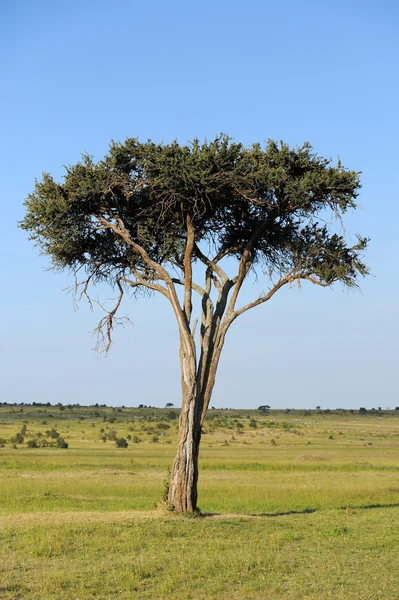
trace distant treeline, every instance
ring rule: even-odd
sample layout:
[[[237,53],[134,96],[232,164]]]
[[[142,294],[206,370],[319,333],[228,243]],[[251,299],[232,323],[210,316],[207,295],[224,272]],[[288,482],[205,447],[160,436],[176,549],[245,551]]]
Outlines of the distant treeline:
[[[148,405],[140,404],[136,407],[132,406],[127,407],[123,405],[119,407],[114,407],[98,403],[87,405],[82,405],[78,403],[68,404],[63,404],[59,402],[55,404],[40,402],[22,402],[18,403],[4,402],[0,402],[0,406],[18,407],[57,408],[62,411],[68,409],[70,410],[75,408],[82,409],[97,409],[102,408],[120,412],[124,409],[130,410],[135,409],[147,409],[156,410],[173,409],[173,403],[167,403],[165,407],[159,407]],[[272,410],[275,412],[284,412],[286,413],[295,412],[307,415],[316,414],[330,414],[335,413],[342,414],[347,413],[354,414],[355,412],[361,414],[374,413],[394,410],[399,412],[399,406],[396,406],[395,409],[382,409],[382,407],[367,409],[363,406],[358,409],[347,409],[343,408],[329,409],[330,408],[322,409],[319,405],[314,409],[293,409],[289,408],[273,409],[268,405],[262,405],[255,409],[247,408],[237,409],[224,407],[216,408],[212,405],[211,410],[229,411],[252,410],[257,410],[261,412],[268,413]],[[175,409],[180,411],[180,408]]]

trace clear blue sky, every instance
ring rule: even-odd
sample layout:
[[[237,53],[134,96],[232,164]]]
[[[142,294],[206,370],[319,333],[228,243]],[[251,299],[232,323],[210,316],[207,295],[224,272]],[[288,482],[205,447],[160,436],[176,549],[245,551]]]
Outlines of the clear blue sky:
[[[98,158],[103,156],[111,139],[122,141],[129,135],[168,141],[177,137],[181,142],[225,132],[245,143],[273,138],[295,145],[309,140],[320,155],[342,159],[344,165],[362,172],[361,210],[348,217],[349,230],[372,237],[367,259],[374,276],[364,280],[361,293],[305,287],[281,292],[269,303],[248,313],[233,325],[224,354],[212,403],[216,406],[253,407],[266,403],[274,407],[392,407],[398,405],[398,299],[399,211],[398,206],[399,6],[395,0],[315,2],[253,0],[187,1],[70,0],[66,2],[6,0],[0,4],[1,84],[0,108],[2,139],[0,150],[1,194],[0,401],[93,402],[122,405],[179,403],[179,373],[176,327],[170,309],[162,298],[135,302],[125,306],[135,325],[117,332],[109,358],[96,358],[90,333],[101,315],[90,313],[84,304],[74,313],[71,298],[63,290],[72,283],[68,277],[45,271],[48,265],[15,224],[23,215],[22,202],[44,170],[59,178],[64,164],[75,163],[84,149]],[[247,286],[247,297],[258,293]]]

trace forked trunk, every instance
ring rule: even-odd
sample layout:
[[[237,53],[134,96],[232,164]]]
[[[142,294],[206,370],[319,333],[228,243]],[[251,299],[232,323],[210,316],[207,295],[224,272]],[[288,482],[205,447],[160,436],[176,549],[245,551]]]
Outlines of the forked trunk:
[[[216,347],[213,343],[207,347],[206,358],[205,362],[200,361],[198,373],[196,371],[195,353],[186,351],[182,338],[181,340],[181,351],[182,388],[183,394],[179,425],[178,449],[173,465],[169,486],[167,502],[170,508],[178,512],[195,512],[197,508],[197,496],[199,449],[203,422],[214,386],[216,373],[227,328],[219,335]]]

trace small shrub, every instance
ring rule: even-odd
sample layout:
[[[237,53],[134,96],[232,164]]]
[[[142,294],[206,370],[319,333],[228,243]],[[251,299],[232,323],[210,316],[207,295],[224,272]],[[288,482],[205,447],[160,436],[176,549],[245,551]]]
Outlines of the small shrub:
[[[64,449],[68,448],[68,443],[61,437],[56,438],[55,447],[59,448],[63,448]]]
[[[55,439],[59,438],[60,434],[53,428],[51,430],[47,431],[46,432],[46,436],[52,438],[50,439]]]
[[[171,421],[176,420],[178,419],[179,415],[178,411],[173,410],[166,412],[166,419]]]
[[[141,443],[142,439],[141,441],[141,438],[136,435],[134,435],[132,439],[133,439],[133,442],[139,444],[137,443]]]
[[[29,439],[31,440],[28,440],[27,445],[28,448],[37,448],[39,447],[37,441],[33,439]]]
[[[155,435],[152,438],[152,443],[158,443],[159,441],[159,437]]]
[[[160,423],[157,425],[157,429],[162,430],[160,431],[165,431],[169,429],[170,429],[170,425],[165,423]]]
[[[17,432],[11,439],[11,443],[16,444],[22,444],[24,441],[24,436],[21,432]]]
[[[128,443],[126,439],[124,438],[117,438],[115,441],[117,449],[118,448],[126,448],[128,447]]]
[[[0,448],[4,448],[6,444],[6,440],[4,438],[0,438]]]

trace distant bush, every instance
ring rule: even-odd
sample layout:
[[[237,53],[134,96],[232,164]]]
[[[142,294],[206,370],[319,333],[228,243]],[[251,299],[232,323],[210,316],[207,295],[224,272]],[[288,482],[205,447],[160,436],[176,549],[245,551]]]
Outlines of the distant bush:
[[[363,414],[367,413],[367,409],[364,407],[360,407],[359,410],[359,414]]]
[[[152,443],[158,443],[159,441],[159,437],[155,435],[152,438]]]
[[[136,435],[134,435],[133,438],[132,437],[134,443],[141,443],[142,439],[141,441],[141,438]]]
[[[176,420],[179,418],[179,414],[178,411],[174,410],[171,410],[166,413],[166,419],[171,421]]]
[[[21,432],[17,432],[11,439],[11,443],[16,444],[20,444],[24,443],[24,436]]]
[[[165,423],[160,423],[157,425],[157,429],[165,431],[169,429],[170,429],[170,425]]]
[[[6,444],[6,440],[4,438],[0,438],[0,448],[4,448]]]
[[[126,439],[124,438],[117,438],[115,441],[117,449],[118,448],[126,448],[128,447],[128,443]]]
[[[31,440],[28,440],[27,445],[28,448],[37,448],[39,447],[37,441],[33,439],[29,439]]]
[[[249,427],[253,428],[257,428],[257,424],[256,420],[252,418],[253,419],[250,419],[249,423]]]
[[[53,428],[50,430],[46,431],[46,436],[52,438],[50,439],[55,439],[59,438],[60,434]]]
[[[56,438],[55,447],[59,448],[63,448],[64,449],[68,448],[68,443],[61,437]]]

